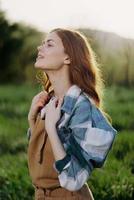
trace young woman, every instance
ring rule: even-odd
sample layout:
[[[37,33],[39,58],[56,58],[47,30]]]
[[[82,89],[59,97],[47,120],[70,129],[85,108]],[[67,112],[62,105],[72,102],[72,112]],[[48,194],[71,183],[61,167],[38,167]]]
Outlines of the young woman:
[[[32,101],[28,116],[29,127],[28,132],[29,143],[28,148],[28,165],[30,174],[35,191],[35,199],[42,200],[87,200],[94,199],[91,191],[88,186],[87,181],[94,168],[103,166],[105,160],[112,145],[117,131],[112,126],[108,120],[102,106],[102,82],[101,73],[95,59],[95,55],[84,35],[77,31],[57,28],[51,31],[42,43],[38,48],[38,56],[35,63],[35,68],[41,70],[44,77],[43,82],[44,90],[35,96]]]

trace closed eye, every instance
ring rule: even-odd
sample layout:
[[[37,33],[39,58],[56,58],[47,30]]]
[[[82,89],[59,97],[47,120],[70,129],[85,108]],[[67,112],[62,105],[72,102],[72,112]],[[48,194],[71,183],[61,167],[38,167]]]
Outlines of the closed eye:
[[[47,46],[51,47],[53,45],[49,44]]]
[[[52,47],[53,45],[46,41],[47,42],[43,41],[42,44],[42,46],[45,46],[43,47],[47,46],[48,47]]]

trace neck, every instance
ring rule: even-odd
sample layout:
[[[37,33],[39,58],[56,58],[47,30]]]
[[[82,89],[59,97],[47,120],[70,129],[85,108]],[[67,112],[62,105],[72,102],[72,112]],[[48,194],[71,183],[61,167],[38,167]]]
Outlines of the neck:
[[[67,73],[62,73],[62,74],[57,71],[55,71],[51,72],[53,71],[49,72],[51,71],[47,72],[48,76],[54,90],[54,96],[58,97],[56,98],[60,98],[64,97],[64,96],[70,87],[73,85],[69,79],[69,76],[67,76]]]

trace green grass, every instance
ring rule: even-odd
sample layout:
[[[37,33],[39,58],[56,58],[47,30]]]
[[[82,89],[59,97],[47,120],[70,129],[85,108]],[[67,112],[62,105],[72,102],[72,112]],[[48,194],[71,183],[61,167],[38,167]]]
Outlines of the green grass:
[[[28,126],[27,117],[32,98],[41,90],[41,86],[19,85],[18,86],[12,85],[0,86],[0,200],[30,200],[33,198],[34,192],[28,170],[27,161],[27,148],[28,142],[26,133]],[[107,159],[103,168],[94,170],[88,181],[88,183],[93,193],[95,200],[132,200],[134,196],[134,180],[133,176],[134,172],[134,156],[133,152],[134,148],[134,135],[133,131],[134,127],[134,96],[133,89],[129,90],[125,88],[114,86],[105,90],[105,104],[106,110],[112,118],[113,122],[113,126],[117,129],[118,133],[112,149]]]
[[[134,108],[133,110],[134,104],[134,92],[133,94],[134,88],[130,89],[115,86],[111,88],[107,88],[105,92],[105,106],[108,112],[112,116],[114,127],[120,131],[125,129],[130,130],[134,130]]]
[[[103,168],[99,169],[96,169],[89,180],[89,185],[94,193],[95,199],[100,199],[107,200],[105,199],[112,200],[122,200],[133,199],[134,191],[134,176],[133,178],[134,170],[134,156],[133,152],[134,146],[134,137],[133,132],[131,132],[124,131],[120,132],[115,141],[112,150],[108,156],[108,157]]]

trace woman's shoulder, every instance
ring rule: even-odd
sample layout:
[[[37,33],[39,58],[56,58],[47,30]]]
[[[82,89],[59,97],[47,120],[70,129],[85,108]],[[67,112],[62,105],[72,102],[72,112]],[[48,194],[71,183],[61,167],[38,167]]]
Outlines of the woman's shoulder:
[[[115,133],[117,132],[116,129],[114,129],[112,125],[108,120],[101,109],[97,107],[93,99],[86,94],[87,93],[83,93],[80,95],[75,107],[75,112],[72,114],[77,116],[76,117],[78,120],[78,116],[82,119],[87,119],[92,122],[91,123],[92,127],[94,127],[102,129],[109,131],[111,131]]]
[[[81,114],[84,112],[88,112],[91,111],[91,107],[96,105],[95,104],[95,103],[93,99],[86,94],[87,93],[82,92],[77,100],[75,105],[74,110],[76,110],[80,109],[82,113]],[[83,109],[83,112],[82,111]]]

